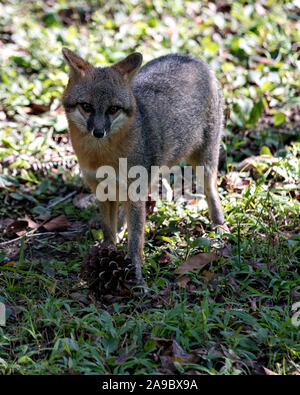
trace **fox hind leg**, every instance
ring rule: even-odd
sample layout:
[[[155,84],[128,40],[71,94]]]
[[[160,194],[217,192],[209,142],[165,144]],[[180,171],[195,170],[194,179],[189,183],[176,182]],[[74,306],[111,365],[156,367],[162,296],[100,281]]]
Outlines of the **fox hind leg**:
[[[204,166],[204,191],[206,198],[208,206],[210,217],[212,221],[212,225],[213,229],[220,227],[224,227],[225,221],[222,207],[218,191],[217,184],[217,169],[212,169],[208,166]]]
[[[220,228],[224,233],[229,233],[228,227],[226,226],[222,207],[218,191],[217,183],[218,161],[218,152],[214,146],[214,150],[206,151],[207,149],[204,152],[199,150],[193,153],[189,160],[195,170],[196,166],[203,166],[204,174],[204,193],[207,201],[209,213],[212,223],[212,229]]]

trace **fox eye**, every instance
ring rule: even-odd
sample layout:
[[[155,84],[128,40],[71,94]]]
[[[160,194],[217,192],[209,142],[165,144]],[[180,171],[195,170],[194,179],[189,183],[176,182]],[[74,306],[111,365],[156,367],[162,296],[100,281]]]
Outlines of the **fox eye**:
[[[82,108],[85,112],[89,113],[93,112],[93,108],[92,105],[91,105],[88,103],[80,103],[80,104]]]
[[[118,106],[112,106],[107,109],[107,114],[112,115],[116,114],[120,109],[120,107]]]

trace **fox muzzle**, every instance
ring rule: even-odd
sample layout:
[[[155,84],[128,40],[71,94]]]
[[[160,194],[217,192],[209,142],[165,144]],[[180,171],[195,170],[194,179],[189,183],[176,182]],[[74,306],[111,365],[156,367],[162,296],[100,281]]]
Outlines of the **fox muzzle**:
[[[95,129],[92,131],[92,135],[96,138],[101,138],[105,137],[107,133],[105,129]]]

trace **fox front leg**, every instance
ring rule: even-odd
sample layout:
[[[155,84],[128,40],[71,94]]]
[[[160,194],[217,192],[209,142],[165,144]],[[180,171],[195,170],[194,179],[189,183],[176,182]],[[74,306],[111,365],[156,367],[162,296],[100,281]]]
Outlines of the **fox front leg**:
[[[144,282],[141,269],[143,249],[144,245],[144,238],[145,216],[145,202],[141,201],[135,202],[130,201],[125,204],[128,230],[128,253],[136,272],[136,277],[139,282],[143,284]]]
[[[103,240],[102,247],[106,246],[110,244],[116,244],[117,231],[118,211],[118,202],[106,201],[104,202],[99,202],[100,216],[100,221],[101,227],[103,234]]]

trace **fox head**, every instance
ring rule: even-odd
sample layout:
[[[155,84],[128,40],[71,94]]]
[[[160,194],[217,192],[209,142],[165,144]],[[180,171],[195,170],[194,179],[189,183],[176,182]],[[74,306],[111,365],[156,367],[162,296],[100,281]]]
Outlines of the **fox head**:
[[[63,55],[70,68],[68,85],[64,93],[62,102],[66,112],[67,118],[76,125],[78,129],[84,133],[91,134],[96,138],[103,138],[110,134],[114,133],[127,125],[131,120],[135,110],[135,101],[130,86],[140,67],[142,62],[142,55],[139,53],[134,53],[128,56],[123,60],[110,67],[101,68],[95,67],[68,49],[63,47]]]

